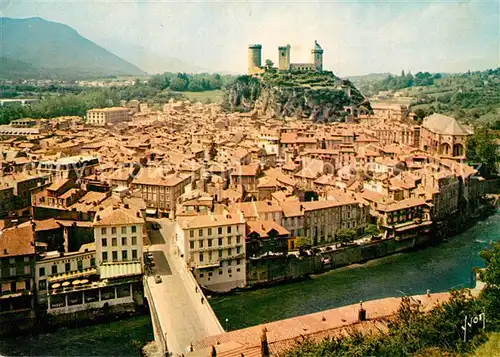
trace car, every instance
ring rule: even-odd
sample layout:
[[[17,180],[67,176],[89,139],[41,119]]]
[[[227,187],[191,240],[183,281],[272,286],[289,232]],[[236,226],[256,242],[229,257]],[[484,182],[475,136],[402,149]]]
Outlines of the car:
[[[155,278],[155,283],[160,284],[158,283],[162,283],[162,280],[160,276],[158,275],[156,275]]]

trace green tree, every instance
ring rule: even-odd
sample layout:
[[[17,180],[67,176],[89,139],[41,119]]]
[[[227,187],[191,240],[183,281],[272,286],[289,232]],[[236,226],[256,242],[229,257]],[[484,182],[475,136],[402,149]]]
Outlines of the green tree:
[[[265,62],[265,66],[268,70],[269,69],[273,68],[274,64],[272,60],[268,59],[267,58]]]
[[[484,127],[476,128],[476,129],[474,134],[467,139],[467,161],[475,163],[479,162],[486,166],[487,174],[494,174],[497,170],[497,164],[500,160],[500,157],[497,150],[496,138],[492,131]]]
[[[204,90],[202,83],[202,79],[198,78],[192,78],[190,81],[187,89],[190,91],[195,92],[199,92]]]
[[[337,240],[344,244],[347,243],[352,242],[356,237],[356,233],[353,229],[347,228],[342,228],[344,229],[339,229],[336,233]]]
[[[300,250],[303,249],[307,249],[311,247],[312,245],[312,240],[310,237],[300,236],[296,238],[294,244],[296,248]]]
[[[177,76],[171,80],[171,82],[169,86],[170,89],[176,91],[186,91],[187,87],[188,87],[188,83],[185,77],[179,76]]]
[[[368,224],[365,229],[365,232],[366,234],[374,236],[379,234],[379,230],[377,226],[373,224]]]
[[[158,74],[153,76],[149,79],[148,83],[150,86],[159,90],[163,90],[167,88],[170,84],[170,81],[168,77],[162,74]]]
[[[486,264],[485,269],[479,271],[480,280],[487,284],[481,295],[482,300],[485,306],[487,316],[493,327],[493,328],[500,329],[500,242],[496,242],[490,249],[485,250],[480,253],[481,257],[485,260]]]

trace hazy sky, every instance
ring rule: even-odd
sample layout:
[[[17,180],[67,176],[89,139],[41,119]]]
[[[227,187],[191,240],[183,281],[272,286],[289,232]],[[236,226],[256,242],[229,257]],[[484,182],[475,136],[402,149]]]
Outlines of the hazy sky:
[[[37,16],[70,25],[82,35],[150,71],[165,69],[168,57],[178,58],[187,63],[203,69],[233,72],[245,72],[247,67],[247,44],[260,42],[263,46],[263,62],[267,57],[277,63],[277,46],[289,43],[292,47],[291,62],[308,62],[314,40],[318,40],[324,50],[324,68],[332,70],[340,76],[384,72],[398,73],[403,69],[412,71],[453,72],[500,67],[500,2],[456,1],[348,1],[234,1],[96,0],[38,0],[0,0],[0,10],[3,16],[20,18]]]

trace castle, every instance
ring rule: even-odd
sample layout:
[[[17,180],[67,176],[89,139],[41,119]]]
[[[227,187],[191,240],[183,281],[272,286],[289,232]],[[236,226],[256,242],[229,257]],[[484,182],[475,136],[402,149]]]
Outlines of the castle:
[[[311,51],[311,63],[290,63],[290,52],[291,48],[290,45],[282,46],[278,47],[279,56],[278,67],[279,71],[314,71],[321,72],[323,69],[323,50],[316,40],[314,46],[314,47]],[[262,66],[261,59],[262,61],[262,45],[258,44],[251,44],[248,48],[248,74],[257,74],[262,73],[266,70]]]

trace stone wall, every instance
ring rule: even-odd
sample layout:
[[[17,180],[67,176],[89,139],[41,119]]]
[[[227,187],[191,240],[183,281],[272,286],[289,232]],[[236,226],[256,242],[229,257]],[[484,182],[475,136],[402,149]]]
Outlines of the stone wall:
[[[428,244],[430,240],[430,236],[420,236],[414,238],[401,240],[389,239],[374,242],[362,245],[356,245],[344,247],[334,251],[324,252],[323,255],[331,257],[332,265],[326,266],[322,263],[320,256],[307,256],[298,258],[294,256],[285,257],[281,256],[268,257],[259,259],[251,259],[247,261],[247,285],[250,287],[261,284],[267,284],[296,279],[310,275],[323,272],[331,268],[337,268],[378,258]]]

